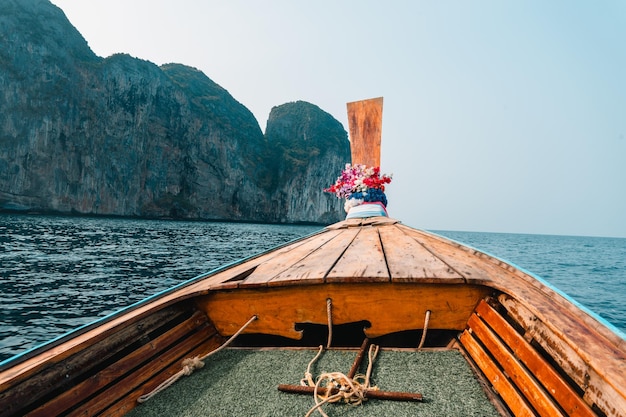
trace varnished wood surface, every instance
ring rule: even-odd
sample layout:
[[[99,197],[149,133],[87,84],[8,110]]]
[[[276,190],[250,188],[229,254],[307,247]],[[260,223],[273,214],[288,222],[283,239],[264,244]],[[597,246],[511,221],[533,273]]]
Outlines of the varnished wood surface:
[[[407,228],[395,220],[381,217],[366,219],[352,219],[330,226],[325,232],[317,234],[303,242],[298,242],[275,253],[266,255],[244,279],[232,281],[232,271],[224,271],[221,282],[216,275],[211,280],[210,290],[271,286],[306,285],[320,283],[399,282],[460,284],[467,283],[465,277],[451,265],[440,258],[421,242],[422,234],[414,229]],[[237,269],[246,269],[244,264]]]
[[[205,354],[235,332],[255,314],[257,320],[245,331],[298,338],[295,323],[327,323],[327,300],[332,300],[332,321],[335,325],[367,321],[372,325],[364,331],[368,337],[424,328],[426,311],[430,311],[429,329],[464,330],[458,339],[515,415],[593,415],[592,406],[611,417],[626,417],[626,341],[543,282],[505,262],[442,237],[413,229],[385,216],[339,222],[314,235],[207,274],[122,311],[28,355],[0,372],[0,416],[34,415],[88,415],[121,416],[134,407],[137,398],[180,370],[184,358]],[[347,103],[350,135],[352,163],[380,167],[383,98]],[[481,299],[498,296],[498,312]]]
[[[552,400],[539,383],[527,369],[521,364],[519,360],[498,337],[496,334],[497,329],[492,330],[474,314],[468,323],[473,332],[485,347],[501,366],[506,374],[514,383],[522,393],[523,397],[526,398],[541,416],[563,416],[558,407]]]
[[[296,339],[302,336],[295,329],[295,323],[327,324],[327,299],[332,300],[332,321],[335,325],[365,321],[371,322],[371,326],[365,330],[365,334],[372,338],[400,331],[423,328],[426,310],[431,310],[429,329],[463,329],[478,302],[489,293],[486,287],[468,285],[456,286],[429,284],[386,283],[370,283],[338,284],[242,289],[235,291],[214,292],[198,300],[201,309],[205,311],[220,333],[226,336],[233,335],[253,314],[259,317],[244,333],[273,334]]]
[[[508,313],[525,331],[526,337],[530,338],[549,354],[551,358],[578,387],[580,391],[584,392],[584,398],[590,403],[596,404],[601,410],[608,410],[607,415],[614,416],[626,416],[626,397],[622,379],[624,375],[624,366],[623,353],[614,353],[610,355],[604,353],[605,347],[600,344],[591,349],[585,349],[571,344],[571,338],[577,338],[581,335],[570,335],[571,327],[559,328],[532,313],[528,307],[507,295],[503,294],[499,298],[501,303],[506,309]],[[560,321],[555,319],[557,326]]]
[[[559,353],[570,349],[577,356],[565,355],[558,360],[582,364],[574,367],[572,379],[582,375],[591,375],[592,384],[588,396],[605,410],[610,409],[610,404],[626,404],[626,345],[622,339],[542,282],[506,263],[483,253],[432,234],[405,226],[393,219],[378,217],[365,219],[352,219],[330,226],[327,231],[312,238],[291,254],[288,248],[280,254],[281,260],[278,264],[267,258],[268,266],[260,266],[245,279],[238,281],[237,287],[241,289],[250,288],[338,283],[364,284],[381,283],[443,284],[451,286],[469,284],[492,288],[507,294],[536,317],[536,323],[544,323],[556,337],[543,341],[549,348],[560,342]],[[213,290],[219,289],[221,285],[214,280]],[[319,316],[314,321],[323,323],[323,317]],[[295,337],[292,329],[290,337]]]
[[[478,317],[490,326],[500,339],[501,338],[510,351],[532,374],[541,384],[548,395],[553,397],[568,416],[592,417],[596,415],[578,394],[544,357],[501,316],[493,307],[482,301],[476,309],[477,317],[469,320],[479,321]],[[520,385],[522,389],[531,385],[523,380]],[[552,405],[548,404],[545,408],[555,415],[551,410]],[[515,372],[509,374],[516,376]],[[468,321],[468,326],[473,326]]]
[[[545,284],[510,265],[483,253],[432,234],[405,226],[396,220],[384,217],[350,219],[330,226],[321,232],[208,274],[195,281],[141,304],[75,337],[0,373],[0,393],[18,382],[28,385],[29,377],[50,367],[51,360],[58,363],[104,340],[129,323],[145,320],[157,311],[187,299],[193,299],[210,316],[219,332],[225,336],[233,333],[255,313],[261,317],[249,330],[298,338],[300,334],[293,329],[294,322],[326,323],[326,297],[334,300],[333,317],[339,323],[368,320],[373,324],[366,334],[371,337],[410,328],[422,329],[425,310],[432,309],[431,328],[463,329],[479,299],[495,291],[503,293],[502,303],[523,327],[528,328],[528,337],[552,355],[554,359],[586,393],[584,398],[610,416],[623,416],[626,408],[626,342]],[[449,300],[464,299],[460,306],[448,306]]]
[[[347,110],[350,134],[352,164],[362,164],[373,167],[380,167],[380,156],[382,129],[382,121],[383,97],[353,102],[347,104]]]
[[[515,417],[535,417],[536,415],[533,410],[526,401],[515,388],[512,383],[493,361],[488,353],[469,331],[464,331],[460,337],[460,341],[481,370],[494,389],[508,406]]]

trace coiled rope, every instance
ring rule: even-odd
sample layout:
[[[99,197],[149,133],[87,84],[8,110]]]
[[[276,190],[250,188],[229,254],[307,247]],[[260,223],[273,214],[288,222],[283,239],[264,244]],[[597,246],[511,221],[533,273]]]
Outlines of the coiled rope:
[[[201,357],[197,356],[192,358],[186,358],[182,363],[182,369],[160,384],[154,390],[147,394],[140,396],[137,400],[138,403],[146,402],[160,392],[166,389],[183,376],[191,375],[195,369],[201,369],[204,365],[203,360],[217,353],[227,347],[238,336],[254,321],[258,319],[258,316],[254,315],[234,334],[224,343],[214,350]]]
[[[379,388],[370,386],[370,379],[374,361],[379,351],[379,346],[375,345],[370,345],[368,355],[368,367],[365,375],[361,374],[356,375],[352,378],[340,372],[334,372],[324,373],[320,375],[314,389],[314,399],[316,404],[306,413],[305,417],[310,417],[316,410],[324,417],[328,417],[321,407],[328,403],[334,403],[342,400],[346,403],[355,406],[362,404],[366,399],[366,392],[369,390],[376,390]],[[310,373],[311,364],[315,362],[322,352],[322,346],[320,346],[320,350],[314,359],[310,362],[306,372],[303,381],[312,382],[312,377]],[[324,392],[322,395],[320,388]]]

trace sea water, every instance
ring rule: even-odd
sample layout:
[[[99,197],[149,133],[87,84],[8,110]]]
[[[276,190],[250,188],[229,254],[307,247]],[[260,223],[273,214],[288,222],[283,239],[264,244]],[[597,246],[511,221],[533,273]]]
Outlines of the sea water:
[[[213,222],[194,222],[46,216],[0,215],[0,361],[31,348],[158,292],[218,267],[255,254],[319,230],[320,226],[275,225]],[[626,330],[626,239],[437,231],[438,233],[507,260],[545,279],[620,329]]]

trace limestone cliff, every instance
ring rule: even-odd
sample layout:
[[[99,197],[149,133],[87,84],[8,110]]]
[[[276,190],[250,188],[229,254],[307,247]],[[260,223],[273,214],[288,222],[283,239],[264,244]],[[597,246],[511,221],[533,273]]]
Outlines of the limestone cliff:
[[[285,222],[331,222],[343,218],[340,202],[328,195],[322,195],[321,189],[331,183],[349,157],[347,136],[341,124],[320,109],[307,103],[294,103],[274,108],[268,122],[265,137],[250,111],[200,71],[180,64],[157,65],[123,54],[103,58],[96,56],[60,9],[45,0],[1,0],[0,5],[0,209],[10,210],[128,216]]]
[[[330,222],[336,219],[338,201],[335,196],[322,191],[332,184],[349,159],[350,151],[347,135],[340,123],[329,114],[312,104],[299,101],[275,107],[271,110],[266,129],[266,137],[272,148],[274,164],[272,168],[275,174],[273,187],[276,200],[287,221],[298,221],[299,216],[322,219],[323,222]],[[318,161],[311,165],[310,160]]]

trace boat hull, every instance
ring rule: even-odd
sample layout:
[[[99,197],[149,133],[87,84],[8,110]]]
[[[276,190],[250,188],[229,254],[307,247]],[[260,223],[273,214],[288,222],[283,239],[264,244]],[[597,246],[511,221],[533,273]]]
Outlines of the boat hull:
[[[323,344],[357,348],[366,336],[387,348],[460,349],[485,383],[487,392],[503,415],[626,415],[626,340],[535,276],[490,255],[430,233],[414,229],[388,218],[352,219],[330,226],[318,233],[204,275],[130,307],[39,348],[3,363],[0,367],[0,416],[102,415],[121,416],[138,405],[136,401],[182,370],[186,359],[202,357],[222,346],[229,337],[241,333],[233,344],[287,348]],[[314,336],[306,336],[312,327],[323,329]]]

